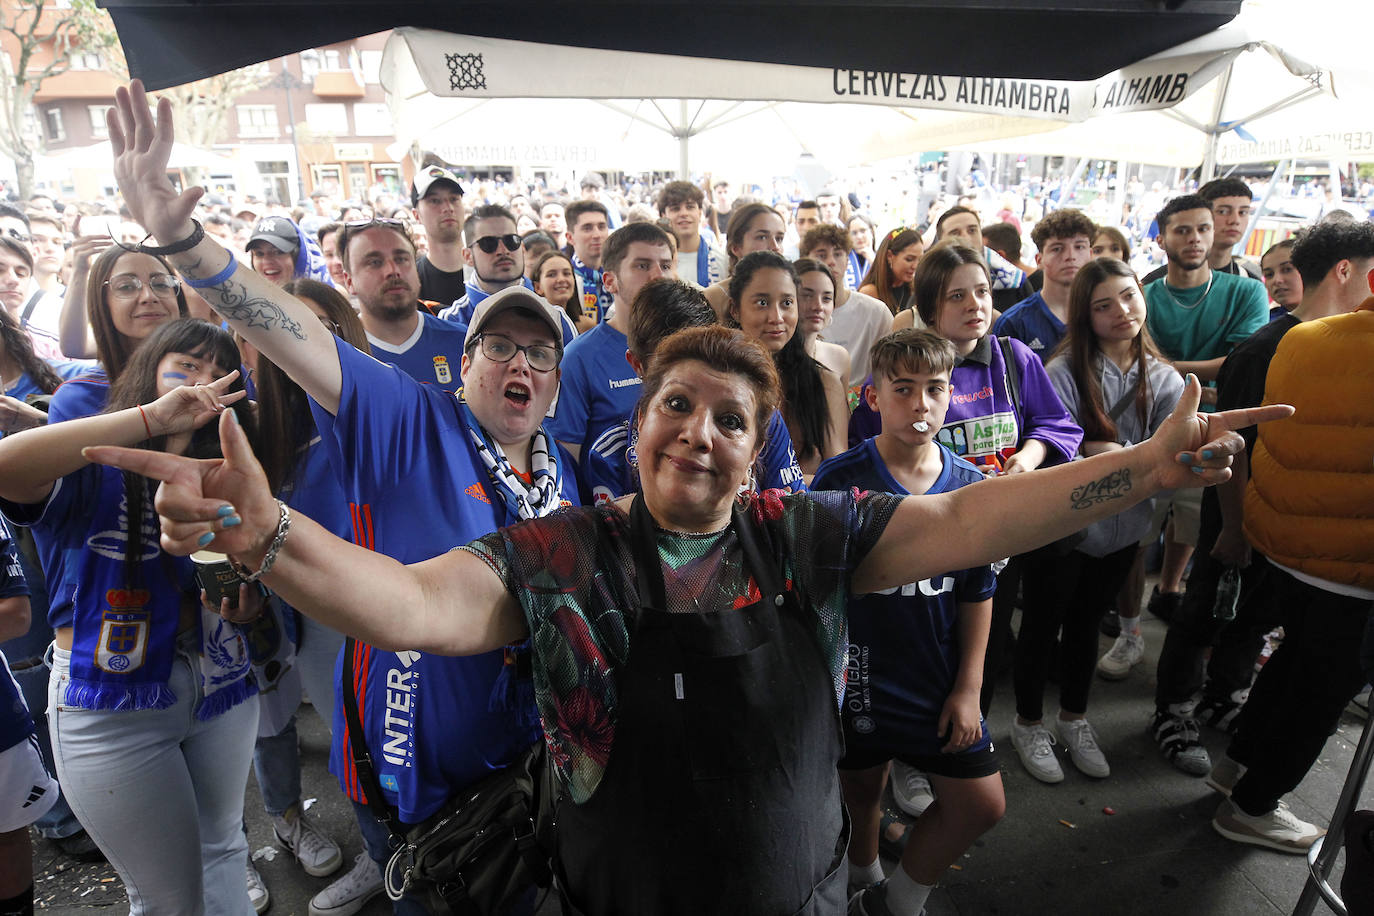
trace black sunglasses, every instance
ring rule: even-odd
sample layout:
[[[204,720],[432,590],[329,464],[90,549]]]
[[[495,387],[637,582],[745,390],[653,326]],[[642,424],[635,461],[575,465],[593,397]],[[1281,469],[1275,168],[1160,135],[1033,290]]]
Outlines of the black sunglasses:
[[[12,227],[7,227],[4,231],[6,235],[14,240],[24,244],[31,244],[31,237]]]
[[[514,252],[521,249],[521,237],[516,233],[496,236],[486,236],[476,239],[473,245],[484,253],[489,254],[494,254],[500,245],[504,245],[507,251]]]

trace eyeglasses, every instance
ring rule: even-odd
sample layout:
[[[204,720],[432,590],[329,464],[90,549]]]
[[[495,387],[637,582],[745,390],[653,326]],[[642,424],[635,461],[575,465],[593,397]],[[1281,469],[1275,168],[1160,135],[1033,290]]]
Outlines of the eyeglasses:
[[[135,276],[125,276],[104,282],[114,297],[127,300],[137,298],[145,287],[144,281]],[[154,274],[149,279],[146,285],[156,296],[164,298],[176,297],[182,283],[175,277],[165,274]]]
[[[477,337],[483,355],[494,362],[509,363],[520,351],[525,354],[526,360],[531,369],[540,372],[548,372],[557,368],[560,358],[558,348],[544,344],[519,345],[504,335],[492,333],[480,333]]]
[[[5,227],[4,234],[14,240],[24,244],[28,244],[32,241],[30,236],[21,232],[13,227]]]
[[[399,233],[413,246],[413,241],[408,224],[404,220],[389,218],[374,218],[369,219],[348,221],[344,223],[338,234],[337,249],[341,252],[347,248],[348,240],[355,234],[370,228],[378,227],[390,229]]]
[[[521,237],[516,233],[496,236],[486,236],[476,239],[473,245],[484,253],[489,254],[494,254],[500,245],[504,245],[507,251],[514,252],[521,249]]]

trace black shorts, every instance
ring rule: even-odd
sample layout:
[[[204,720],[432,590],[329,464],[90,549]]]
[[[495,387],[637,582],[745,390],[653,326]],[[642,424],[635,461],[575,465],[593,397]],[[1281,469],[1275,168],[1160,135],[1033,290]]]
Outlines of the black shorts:
[[[990,741],[985,748],[955,753],[921,754],[888,753],[865,750],[847,754],[838,762],[838,769],[848,771],[869,769],[892,760],[899,760],[924,772],[955,779],[974,779],[993,775],[999,771],[999,759]]]

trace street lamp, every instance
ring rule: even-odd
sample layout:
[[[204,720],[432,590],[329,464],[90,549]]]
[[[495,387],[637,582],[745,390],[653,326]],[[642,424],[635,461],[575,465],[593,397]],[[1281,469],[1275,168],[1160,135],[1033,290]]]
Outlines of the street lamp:
[[[305,88],[309,85],[290,72],[288,65],[289,57],[282,57],[282,71],[273,80],[268,83],[268,87],[283,89],[285,93],[285,98],[288,115],[288,129],[290,133],[296,165],[298,195],[297,201],[304,201],[306,197],[301,156],[297,134],[291,90]],[[285,204],[289,207],[291,202],[286,200]],[[301,52],[304,58],[307,52]]]

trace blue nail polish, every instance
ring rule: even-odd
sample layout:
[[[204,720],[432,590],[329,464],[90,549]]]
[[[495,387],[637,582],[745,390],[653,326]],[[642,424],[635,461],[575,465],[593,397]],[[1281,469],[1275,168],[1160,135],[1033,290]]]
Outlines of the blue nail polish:
[[[1203,474],[1205,469],[1197,466],[1192,467],[1192,471],[1197,474]]]
[[[215,536],[213,532],[207,532],[198,539],[198,545],[202,547],[206,546],[213,541]]]
[[[222,505],[217,511],[217,517],[221,518],[225,518],[234,514],[234,510],[232,506],[228,505]]]
[[[236,411],[230,410],[229,412],[233,421],[237,426],[239,423],[239,419]]]
[[[221,523],[223,528],[233,527],[241,524],[242,522],[241,518],[237,516],[232,516],[225,519]]]
[[[1191,453],[1181,453],[1178,458],[1179,462],[1185,464],[1191,464],[1194,460]]]

